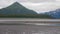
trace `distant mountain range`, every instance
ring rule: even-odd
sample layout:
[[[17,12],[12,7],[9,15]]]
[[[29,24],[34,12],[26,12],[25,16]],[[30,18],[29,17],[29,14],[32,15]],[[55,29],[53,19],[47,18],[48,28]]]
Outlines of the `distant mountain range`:
[[[11,5],[5,8],[1,9],[0,10],[0,17],[18,17],[21,18],[19,17],[30,18],[52,18],[52,17],[46,14],[37,14],[35,11],[28,9],[17,2],[16,2]]]
[[[44,13],[54,18],[59,19],[60,19],[60,9],[56,9],[56,10]]]

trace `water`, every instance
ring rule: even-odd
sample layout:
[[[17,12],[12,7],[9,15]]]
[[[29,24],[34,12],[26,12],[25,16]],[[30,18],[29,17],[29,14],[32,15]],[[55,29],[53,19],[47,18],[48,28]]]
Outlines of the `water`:
[[[22,19],[22,18],[0,18],[0,34],[60,34],[60,20],[58,19],[58,20],[57,19],[55,20],[55,19],[30,19],[30,18],[26,19],[26,18],[24,18]],[[36,23],[37,25],[35,25]],[[44,24],[46,24],[45,26]],[[41,23],[42,20],[42,23]],[[23,21],[21,22],[21,21]],[[3,24],[1,25],[1,24]],[[38,24],[40,24],[38,25]],[[44,23],[45,22],[45,23]],[[42,25],[41,25],[42,24]],[[50,24],[50,25],[49,25]]]
[[[0,25],[0,34],[60,34],[60,26],[43,26],[31,25]]]

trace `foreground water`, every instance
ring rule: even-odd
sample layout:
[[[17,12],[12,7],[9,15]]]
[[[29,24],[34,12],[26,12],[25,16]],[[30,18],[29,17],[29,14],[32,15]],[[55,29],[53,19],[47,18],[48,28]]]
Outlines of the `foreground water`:
[[[36,19],[28,18],[0,18],[0,34],[60,34],[60,19],[38,19],[34,18]]]
[[[0,34],[60,34],[60,27],[58,26],[42,26],[30,25],[0,25]]]

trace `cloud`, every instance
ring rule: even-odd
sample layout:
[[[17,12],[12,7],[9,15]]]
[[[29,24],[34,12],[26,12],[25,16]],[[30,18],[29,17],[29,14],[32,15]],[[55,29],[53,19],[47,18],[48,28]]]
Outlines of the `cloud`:
[[[60,8],[60,0],[28,0],[30,1],[26,0],[28,2],[22,2],[21,4],[26,7],[32,10],[34,10],[38,13],[41,13],[50,11],[55,10],[59,8]]]
[[[45,2],[55,2],[57,0],[18,0],[16,1],[25,2],[32,2],[36,3]]]
[[[17,1],[18,2],[27,8],[35,11],[38,13],[46,12],[57,9],[58,8],[60,8],[60,0],[0,0],[0,6],[1,8],[4,7],[2,8],[7,7],[13,3]]]
[[[55,2],[57,0],[28,0],[31,2],[37,3],[44,2]]]
[[[46,2],[42,3],[44,2],[40,3],[36,3],[26,2],[27,3],[23,2],[25,3],[20,3],[27,8],[32,9],[30,10],[34,10],[38,13],[46,12],[57,9],[58,8],[60,8],[60,4],[56,2]]]
[[[30,0],[16,0],[19,2],[28,2]]]
[[[60,0],[55,0],[59,2],[60,2]]]
[[[13,0],[0,0],[0,7],[6,7],[10,5],[14,2],[16,1]]]

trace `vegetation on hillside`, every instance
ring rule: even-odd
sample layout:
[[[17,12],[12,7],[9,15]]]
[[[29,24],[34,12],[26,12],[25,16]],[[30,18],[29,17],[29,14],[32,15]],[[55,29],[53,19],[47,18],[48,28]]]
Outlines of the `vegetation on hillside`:
[[[51,16],[43,14],[21,14],[17,15],[13,14],[14,15],[0,15],[0,17],[6,17],[11,18],[9,17],[14,18],[53,18]]]
[[[20,4],[16,2],[15,3],[8,7],[1,9],[0,10],[0,17],[10,17],[8,18],[12,17],[15,18],[13,17],[20,18],[52,18],[52,17],[46,14],[37,14],[35,11],[31,10],[30,10],[26,8]]]

